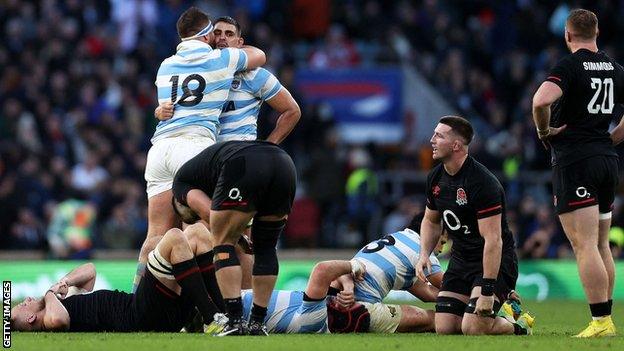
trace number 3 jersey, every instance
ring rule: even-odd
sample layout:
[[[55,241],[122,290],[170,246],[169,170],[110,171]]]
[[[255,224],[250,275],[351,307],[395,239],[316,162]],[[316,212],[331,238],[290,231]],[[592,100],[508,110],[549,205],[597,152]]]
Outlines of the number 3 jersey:
[[[511,232],[508,227],[505,211],[505,200],[503,188],[499,181],[488,169],[469,155],[456,175],[449,175],[441,164],[437,165],[428,175],[426,188],[427,206],[430,210],[438,211],[442,219],[443,225],[453,242],[451,255],[466,261],[482,261],[483,257],[484,240],[479,231],[478,220],[500,214],[501,218],[502,253],[513,252],[514,248],[514,240]]]
[[[198,40],[182,41],[177,47],[176,54],[164,60],[159,68],[155,82],[158,92],[158,103],[164,103],[170,101],[174,103],[174,114],[171,119],[159,122],[152,138],[152,144],[161,139],[182,134],[191,135],[207,136],[216,141],[219,123],[219,117],[225,103],[228,98],[229,92],[235,73],[247,69],[247,56],[245,52],[236,48],[212,49],[209,45]]]
[[[585,49],[580,49],[560,60],[545,79],[559,86],[563,92],[562,97],[552,105],[551,126],[558,127],[567,125],[566,129],[550,140],[553,147],[552,164],[563,167],[575,162],[591,156],[600,155],[617,156],[609,136],[608,128],[614,115],[622,115],[622,110],[615,106],[624,102],[624,69],[602,51],[595,52]]]
[[[391,290],[407,290],[416,282],[415,267],[420,255],[420,236],[415,232],[406,228],[405,230],[390,234],[363,247],[354,257],[361,261],[366,267],[366,273],[363,281],[355,282],[354,291],[356,301],[375,303],[381,302]],[[424,272],[428,276],[441,271],[440,263],[433,254],[429,257],[432,265],[430,272]]]

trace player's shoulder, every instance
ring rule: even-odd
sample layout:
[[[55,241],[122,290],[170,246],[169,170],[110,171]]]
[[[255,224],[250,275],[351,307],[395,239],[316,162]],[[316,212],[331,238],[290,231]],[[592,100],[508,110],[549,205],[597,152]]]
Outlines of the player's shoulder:
[[[500,182],[496,176],[485,166],[475,159],[473,157],[469,156],[466,162],[470,162],[467,177],[469,179],[476,183],[481,183],[483,182],[496,184],[497,186],[501,186]]]
[[[443,170],[443,164],[441,163],[439,163],[430,170],[427,177],[429,181],[436,180],[434,179],[439,179],[442,174]]]

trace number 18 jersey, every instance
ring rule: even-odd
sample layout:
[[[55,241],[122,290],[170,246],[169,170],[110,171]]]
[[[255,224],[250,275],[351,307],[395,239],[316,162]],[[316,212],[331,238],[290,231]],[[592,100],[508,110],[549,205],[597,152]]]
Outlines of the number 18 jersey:
[[[560,60],[545,79],[559,86],[563,92],[562,97],[552,105],[551,126],[557,127],[567,125],[566,129],[561,133],[550,140],[553,147],[552,164],[563,167],[585,158],[597,155],[617,156],[609,136],[608,128],[615,114],[621,115],[623,111],[616,106],[624,102],[624,69],[602,51],[595,52],[585,49],[580,49]]]
[[[505,200],[503,188],[499,181],[488,169],[469,155],[461,168],[455,175],[449,175],[441,164],[437,165],[428,175],[426,188],[427,202],[427,208],[439,212],[444,226],[453,242],[451,255],[455,257],[472,262],[482,261],[483,257],[484,240],[479,231],[478,220],[496,215],[501,214],[501,235],[503,243],[502,254],[514,251],[514,242],[512,234],[508,227],[505,211]]]
[[[152,139],[152,143],[164,138],[176,136],[181,134],[207,136],[216,141],[219,123],[219,116],[227,99],[235,72],[247,69],[247,56],[245,52],[237,48],[213,49],[207,44],[198,40],[182,41],[178,46],[176,54],[164,60],[158,70],[156,84],[158,91],[158,103],[164,103],[170,101],[174,103],[174,113],[171,119],[159,122]]]

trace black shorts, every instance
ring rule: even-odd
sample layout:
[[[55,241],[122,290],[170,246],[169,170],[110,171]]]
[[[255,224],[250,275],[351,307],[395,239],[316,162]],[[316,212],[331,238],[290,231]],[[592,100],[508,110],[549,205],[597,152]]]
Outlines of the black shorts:
[[[190,314],[195,311],[194,306],[189,300],[178,295],[157,280],[147,268],[144,277],[142,278],[132,301],[134,310],[136,315],[137,331],[179,332],[183,325],[190,318]]]
[[[257,215],[261,216],[268,215],[282,215],[289,214],[291,210],[296,188],[296,172],[294,164],[289,155],[276,145],[268,144],[242,150],[224,163],[212,197],[212,210],[237,210],[245,212],[257,211]]]
[[[481,286],[482,282],[483,268],[482,261],[467,261],[452,255],[447,270],[444,274],[442,285],[440,291],[447,291],[469,296],[475,286]],[[502,253],[501,264],[494,292],[501,302],[505,301],[510,291],[515,289],[516,283],[518,276],[518,262],[517,257],[514,251]]]
[[[554,195],[553,199],[557,214],[561,214],[573,211],[580,208],[592,206],[598,204],[600,213],[609,213],[612,209],[616,188],[618,184],[618,158],[611,156],[594,156],[596,157],[587,158],[566,166],[553,168],[553,191]]]

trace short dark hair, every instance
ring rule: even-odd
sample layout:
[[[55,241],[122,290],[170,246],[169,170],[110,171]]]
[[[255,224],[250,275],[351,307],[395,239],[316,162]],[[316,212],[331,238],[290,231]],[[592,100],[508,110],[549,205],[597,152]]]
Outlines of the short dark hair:
[[[172,197],[172,206],[176,215],[178,215],[183,222],[187,224],[193,224],[197,222],[201,219],[199,215],[188,206],[181,203],[177,201],[175,197]]]
[[[474,131],[472,126],[470,122],[466,119],[462,117],[456,116],[445,116],[439,119],[439,123],[447,125],[451,127],[454,133],[460,136],[464,140],[464,144],[467,145],[472,141],[474,135]]]
[[[598,27],[598,21],[597,17],[594,12],[584,9],[576,9],[571,11],[568,17],[566,22],[570,29],[570,34],[585,40],[595,39],[597,35]]]
[[[242,36],[242,31],[240,23],[233,18],[229,16],[222,16],[217,19],[216,18],[215,24],[219,22],[224,22],[232,25],[235,26],[237,33],[238,36]]]
[[[210,21],[209,15],[198,8],[193,6],[188,9],[181,14],[176,24],[176,26],[178,33],[181,38],[185,38],[196,34],[206,27]]]

